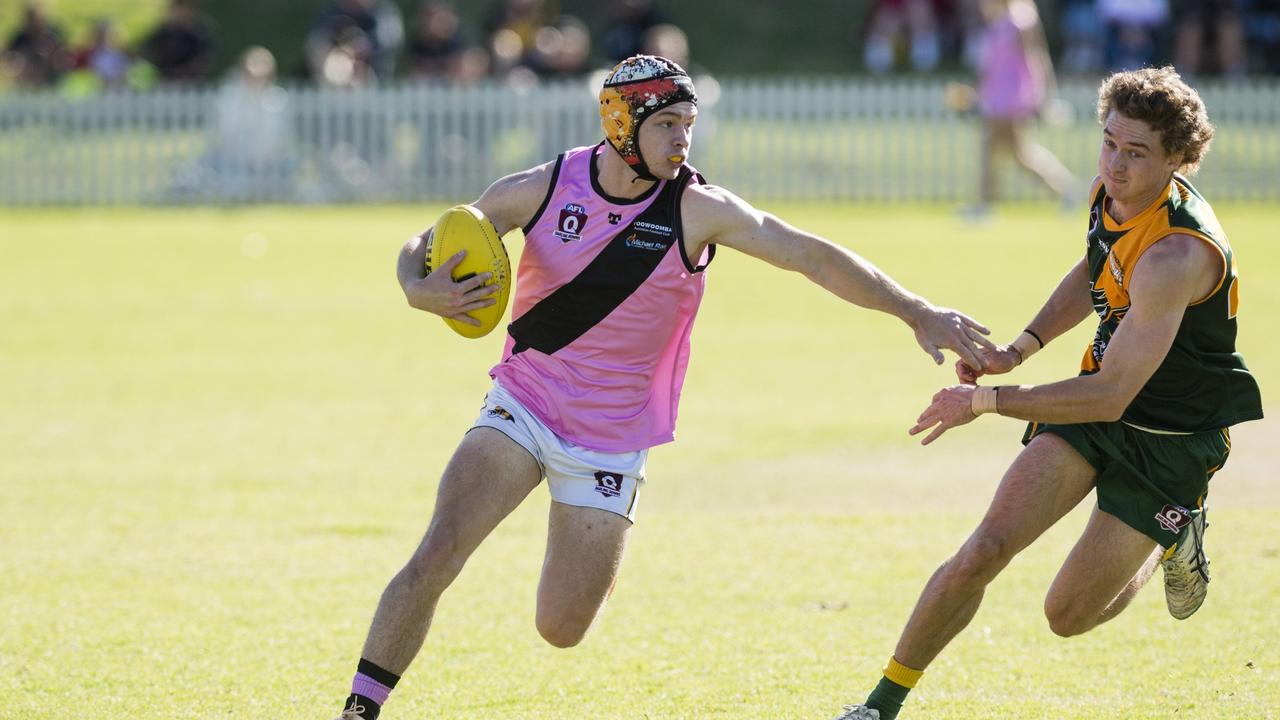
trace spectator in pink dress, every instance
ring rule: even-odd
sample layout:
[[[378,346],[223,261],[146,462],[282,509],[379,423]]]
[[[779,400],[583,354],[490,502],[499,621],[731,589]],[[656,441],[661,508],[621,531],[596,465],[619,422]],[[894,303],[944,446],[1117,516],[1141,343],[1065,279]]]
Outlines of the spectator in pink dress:
[[[985,0],[983,8],[987,23],[984,33],[976,99],[983,123],[980,200],[972,212],[978,216],[986,215],[997,196],[995,162],[997,153],[1008,151],[1017,163],[1034,175],[1068,205],[1073,195],[1075,179],[1057,157],[1029,137],[1027,126],[1039,113],[1056,88],[1052,66],[1036,7],[1031,0]]]

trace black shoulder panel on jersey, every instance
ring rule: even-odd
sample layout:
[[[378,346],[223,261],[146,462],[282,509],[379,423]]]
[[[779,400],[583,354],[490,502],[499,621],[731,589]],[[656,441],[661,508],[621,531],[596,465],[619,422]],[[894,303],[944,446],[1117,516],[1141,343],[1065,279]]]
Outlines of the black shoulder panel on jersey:
[[[553,173],[546,193],[540,205],[530,221],[522,228],[522,232],[527,235],[544,213],[547,206],[555,191],[563,162],[565,158],[565,153],[561,153],[557,158],[553,169]]]
[[[717,246],[713,243],[707,246],[707,262],[701,265],[697,265],[688,257],[684,242],[683,219],[681,200],[684,190],[690,182],[695,181],[702,186],[706,184],[705,178],[699,173],[693,172],[687,177],[681,176],[683,181],[675,194],[673,209],[674,226],[676,230],[676,235],[680,242],[680,256],[687,270],[691,273],[699,273],[704,271],[714,258]]]

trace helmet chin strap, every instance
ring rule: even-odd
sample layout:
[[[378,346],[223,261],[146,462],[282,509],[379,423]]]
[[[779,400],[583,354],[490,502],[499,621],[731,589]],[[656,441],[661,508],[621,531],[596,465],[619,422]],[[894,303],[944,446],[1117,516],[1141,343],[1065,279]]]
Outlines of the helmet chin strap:
[[[653,174],[643,156],[642,152],[637,147],[637,156],[640,162],[635,165],[629,166],[638,177],[631,182],[639,180],[652,181],[657,181],[660,179]]]
[[[648,165],[639,146],[639,137],[640,125],[636,125],[634,132],[636,151],[636,156],[640,162],[633,164],[624,162],[638,177],[631,179],[633,183],[641,180],[655,182],[660,180],[653,174]],[[621,158],[623,157],[618,148],[617,149],[610,140],[609,144]]]

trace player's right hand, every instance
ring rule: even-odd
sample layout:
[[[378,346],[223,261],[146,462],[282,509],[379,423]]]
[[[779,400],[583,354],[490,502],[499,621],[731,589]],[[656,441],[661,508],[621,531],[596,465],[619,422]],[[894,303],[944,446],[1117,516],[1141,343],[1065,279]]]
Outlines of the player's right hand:
[[[453,280],[453,271],[466,255],[465,251],[459,251],[424,277],[408,281],[404,288],[407,302],[412,307],[478,327],[481,322],[465,313],[495,304],[497,300],[492,297],[498,289],[496,285],[486,285],[492,277],[492,272],[484,272],[460,281]]]
[[[985,375],[993,375],[1007,373],[1020,364],[1021,359],[1017,352],[1008,346],[997,346],[993,349],[983,348],[979,350],[983,367],[975,368],[963,359],[956,361],[956,374],[961,383],[970,385],[975,384],[979,378]]]

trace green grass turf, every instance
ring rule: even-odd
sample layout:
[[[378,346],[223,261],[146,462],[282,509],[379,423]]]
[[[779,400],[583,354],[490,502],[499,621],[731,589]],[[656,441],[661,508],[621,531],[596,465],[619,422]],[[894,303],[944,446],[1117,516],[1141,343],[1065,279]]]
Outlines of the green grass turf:
[[[0,718],[330,718],[345,694],[377,596],[426,528],[439,471],[480,405],[502,339],[462,340],[437,320],[406,308],[392,273],[400,240],[433,221],[440,208],[386,208],[11,212],[0,220]],[[921,449],[904,432],[950,370],[934,367],[896,320],[843,305],[801,279],[726,250],[712,268],[675,444],[656,449],[622,578],[603,620],[581,647],[563,652],[542,644],[531,622],[549,499],[540,489],[482,547],[442,602],[427,648],[388,704],[386,718],[826,718],[870,690],[925,579],[975,525],[1002,470],[1018,450],[1019,423],[987,417]],[[1271,718],[1280,706],[1280,572],[1277,424],[1266,420],[1237,428],[1232,461],[1214,482],[1210,548],[1215,576],[1207,606],[1185,624],[1166,616],[1158,578],[1117,621],[1078,639],[1056,639],[1041,616],[1042,595],[1086,518],[1081,508],[1018,558],[992,586],[977,617],[931,668],[903,718]],[[1080,251],[1084,220],[1037,208],[1010,208],[989,226],[965,227],[945,207],[792,205],[773,208],[795,224],[846,243],[936,302],[957,306],[988,322],[1002,342],[1015,335]],[[1273,241],[1280,210],[1244,205],[1219,207],[1242,267],[1241,347],[1268,390],[1277,373],[1273,320],[1280,311],[1280,252]],[[1010,378],[1033,383],[1071,375],[1089,332],[1081,327]]]

